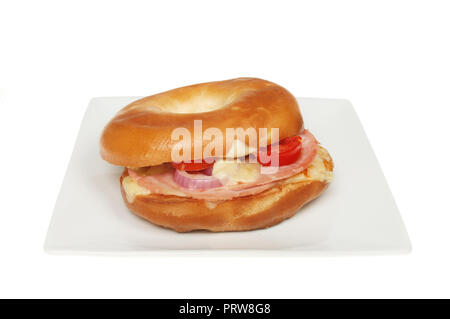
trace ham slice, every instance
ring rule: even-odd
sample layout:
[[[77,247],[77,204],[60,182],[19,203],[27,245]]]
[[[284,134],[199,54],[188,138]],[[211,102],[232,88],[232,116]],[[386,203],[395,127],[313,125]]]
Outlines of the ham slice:
[[[226,185],[219,187],[203,190],[195,190],[183,188],[174,181],[173,176],[173,171],[169,171],[151,176],[140,176],[133,169],[128,169],[128,174],[137,181],[140,186],[147,188],[150,192],[158,194],[169,194],[207,200],[212,201],[227,200],[238,197],[254,195],[275,186],[277,181],[288,178],[299,173],[309,166],[317,154],[318,142],[309,131],[305,130],[300,135],[302,138],[302,150],[299,159],[294,163],[276,168],[276,172],[265,174],[260,174],[257,179],[252,182],[230,185]]]

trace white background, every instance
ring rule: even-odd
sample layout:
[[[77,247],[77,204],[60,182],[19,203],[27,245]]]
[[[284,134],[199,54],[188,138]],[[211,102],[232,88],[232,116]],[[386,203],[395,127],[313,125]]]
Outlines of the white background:
[[[0,297],[327,297],[450,297],[450,216],[449,195],[450,21],[450,2],[440,1],[224,1],[155,1],[0,1],[0,162],[2,169],[0,188]],[[151,258],[49,256],[42,251],[45,234],[84,111],[92,96],[148,95],[191,83],[232,78],[239,76],[261,77],[282,84],[296,96],[344,98],[352,101],[361,119],[389,183],[410,235],[414,251],[407,256],[311,258]]]

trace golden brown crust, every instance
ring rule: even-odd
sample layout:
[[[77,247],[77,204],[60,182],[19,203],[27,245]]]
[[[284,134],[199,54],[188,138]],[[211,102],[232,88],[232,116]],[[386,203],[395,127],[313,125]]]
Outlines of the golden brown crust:
[[[203,131],[215,127],[221,130],[225,137],[225,128],[256,128],[267,128],[270,133],[270,128],[278,128],[280,139],[298,134],[303,129],[303,122],[296,99],[284,88],[274,83],[260,79],[252,78],[240,78],[224,81],[203,83],[175,89],[138,100],[125,107],[108,123],[103,132],[100,143],[100,152],[103,159],[115,165],[134,167],[152,166],[171,161],[171,150],[174,143],[171,140],[171,134],[174,128],[181,127],[188,129],[193,139],[194,133],[194,120],[202,120]],[[203,148],[211,141],[203,140]],[[188,111],[201,113],[179,113]],[[265,143],[271,144],[270,137]],[[266,145],[258,141],[260,146]],[[224,140],[224,155],[226,145]]]
[[[174,196],[169,196],[152,194],[143,196],[137,196],[132,203],[128,202],[121,180],[128,174],[126,169],[120,179],[122,196],[128,208],[137,215],[155,224],[181,232],[187,232],[195,230],[208,230],[213,232],[230,231],[243,231],[270,227],[292,216],[304,205],[317,197],[325,190],[328,185],[325,181],[312,180],[288,183],[280,183],[274,187],[256,195],[241,197],[230,200],[211,203],[203,200]],[[328,154],[323,161],[329,171],[333,171],[333,163]]]

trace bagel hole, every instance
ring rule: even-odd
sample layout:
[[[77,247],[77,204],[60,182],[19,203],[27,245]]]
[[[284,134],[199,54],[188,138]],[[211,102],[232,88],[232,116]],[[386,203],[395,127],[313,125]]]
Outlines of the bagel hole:
[[[234,95],[230,95],[225,97],[221,96],[214,96],[199,95],[186,100],[171,100],[170,103],[166,104],[163,108],[166,112],[188,114],[209,112],[220,109],[226,106],[234,101],[235,99]]]

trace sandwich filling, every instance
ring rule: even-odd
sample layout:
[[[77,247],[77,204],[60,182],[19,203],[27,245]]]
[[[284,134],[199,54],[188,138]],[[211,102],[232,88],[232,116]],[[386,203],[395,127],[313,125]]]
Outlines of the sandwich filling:
[[[182,171],[179,166],[166,163],[156,166],[140,168],[128,168],[128,176],[123,177],[122,184],[128,201],[133,202],[136,196],[154,194],[180,196],[209,201],[215,201],[228,200],[233,198],[258,194],[281,183],[293,183],[316,180],[328,183],[332,180],[332,166],[331,159],[326,150],[319,146],[313,135],[305,129],[300,135],[301,141],[301,151],[296,158],[290,158],[291,163],[283,165],[280,159],[280,166],[273,172],[263,170],[263,164],[250,162],[245,158],[235,160],[225,159],[216,160],[212,166],[198,164],[197,171],[193,172]]]

